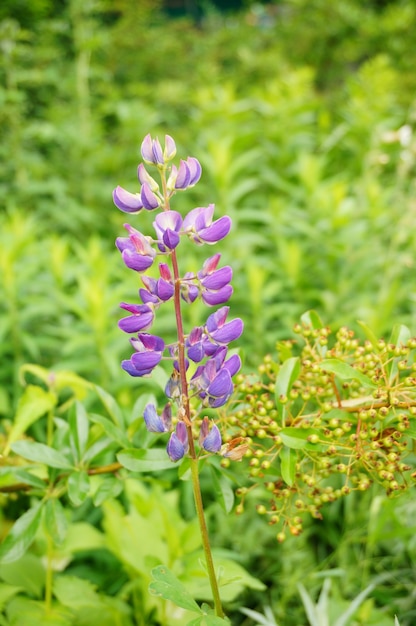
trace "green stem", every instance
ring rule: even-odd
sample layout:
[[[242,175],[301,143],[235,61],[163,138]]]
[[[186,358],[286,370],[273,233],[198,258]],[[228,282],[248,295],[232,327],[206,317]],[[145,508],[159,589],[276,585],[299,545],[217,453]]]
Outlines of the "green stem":
[[[189,445],[189,452],[191,472],[195,505],[205,557],[208,576],[212,593],[216,616],[223,618],[224,616],[214,564],[204,510],[199,477],[198,460],[194,444],[186,367],[185,348],[185,337],[183,327],[180,292],[181,282],[177,259],[176,250],[172,250],[171,259],[174,278],[174,305],[178,343],[178,359],[181,388],[181,402],[180,406],[182,413],[180,417],[186,425]],[[165,203],[164,210],[169,210],[169,199],[166,187],[165,170],[161,174],[163,193]]]
[[[207,571],[213,597],[216,615],[222,618],[224,617],[217,579],[212,554],[208,531],[205,518],[199,478],[198,463],[198,459],[191,457],[191,472],[196,510],[198,519],[203,546],[206,562]]]
[[[46,612],[50,612],[52,604],[52,596],[53,574],[52,560],[53,558],[53,542],[49,535],[47,538],[47,560],[46,565],[45,588],[45,606]]]

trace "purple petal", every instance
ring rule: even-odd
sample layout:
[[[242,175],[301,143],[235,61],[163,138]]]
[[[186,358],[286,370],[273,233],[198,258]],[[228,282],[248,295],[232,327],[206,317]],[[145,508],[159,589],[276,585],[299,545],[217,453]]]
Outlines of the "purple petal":
[[[233,389],[233,384],[231,378],[230,372],[226,369],[221,369],[213,381],[208,387],[207,392],[210,396],[217,398],[231,393]]]
[[[132,355],[131,360],[135,368],[139,371],[143,370],[147,372],[152,370],[161,360],[162,356],[159,352],[154,352],[148,351],[146,352],[137,352]]]
[[[202,291],[202,300],[209,306],[217,306],[215,305],[223,304],[229,300],[233,293],[233,289],[231,285],[227,285],[221,289],[214,291]]]
[[[231,220],[228,216],[224,216],[215,221],[212,225],[199,231],[198,234],[202,241],[209,244],[213,244],[219,241],[225,237],[229,232],[232,224]]]
[[[222,441],[220,432],[217,426],[214,424],[212,427],[210,432],[205,438],[202,445],[205,450],[216,453],[221,449]]]
[[[153,263],[153,257],[141,255],[128,249],[124,249],[122,253],[122,257],[123,261],[128,268],[134,270],[138,272],[142,272],[148,269]]]
[[[142,158],[146,161],[150,163],[153,163],[153,142],[150,134],[147,134],[144,139],[141,145],[141,152]]]
[[[174,286],[170,283],[169,283],[164,280],[159,279],[157,282],[157,294],[160,299],[164,302],[165,302],[172,298],[174,294]]]
[[[203,344],[202,343],[198,343],[189,347],[187,350],[187,354],[188,358],[192,360],[193,362],[198,363],[202,361],[205,357],[206,356]]]
[[[176,154],[176,146],[175,142],[171,136],[169,135],[165,135],[165,147],[163,155],[165,160],[169,161],[169,160],[173,159]]]
[[[113,192],[113,199],[114,203],[121,211],[129,213],[137,213],[143,208],[143,204],[139,195],[131,193],[118,185]]]
[[[171,430],[172,422],[172,413],[171,404],[167,403],[162,411],[161,418],[167,432]]]
[[[141,199],[143,206],[146,210],[153,210],[159,207],[160,203],[156,195],[151,190],[149,185],[146,182],[142,184],[141,191]]]
[[[157,413],[156,408],[153,404],[149,403],[145,407],[143,415],[146,425],[147,430],[150,432],[166,432],[165,424],[164,423]]]
[[[198,272],[198,276],[201,280],[207,276],[211,274],[216,270],[222,254],[218,253],[205,260],[201,271]]]
[[[175,189],[184,189],[188,186],[191,176],[189,168],[187,164],[184,160],[181,160],[179,168],[177,172],[177,175],[175,183]]]
[[[159,298],[148,291],[146,289],[140,288],[139,290],[139,294],[142,301],[145,304],[150,303],[148,304],[153,304],[158,305],[159,303]]]
[[[224,306],[219,309],[214,313],[209,316],[207,320],[206,325],[207,330],[211,333],[224,325],[229,312],[230,308],[229,306]]]
[[[224,364],[224,368],[225,368],[229,371],[231,376],[233,376],[240,370],[241,366],[241,360],[239,356],[235,354],[235,355],[231,356]]]
[[[140,377],[144,375],[143,373],[138,371],[134,366],[131,360],[123,360],[121,363],[121,367],[129,374],[134,377]]]
[[[154,315],[152,311],[141,315],[132,315],[123,318],[119,320],[118,325],[120,329],[127,333],[133,333],[150,328],[153,322]]]
[[[137,170],[138,178],[141,184],[147,183],[149,186],[152,192],[156,192],[159,190],[159,186],[155,180],[150,176],[145,167],[141,162],[138,167],[138,172]]]
[[[179,421],[176,426],[176,434],[178,438],[182,443],[184,446],[186,451],[188,448],[188,435],[186,426],[184,422],[180,421]]]
[[[163,242],[166,246],[168,249],[172,250],[176,248],[180,241],[180,237],[178,233],[169,229],[168,229],[164,232],[163,237]]]
[[[160,142],[158,138],[156,138],[152,143],[153,158],[153,163],[158,164],[164,164],[164,158]]]
[[[184,445],[180,441],[175,433],[172,433],[168,442],[167,447],[167,452],[171,460],[175,462],[184,457],[185,451]]]
[[[210,273],[201,280],[202,284],[206,289],[213,290],[218,290],[228,284],[232,279],[233,272],[231,266],[226,266]]]
[[[168,265],[164,263],[160,263],[159,266],[159,270],[161,278],[168,282],[172,281],[172,275],[170,269]]]
[[[188,157],[187,162],[188,167],[190,171],[190,180],[187,186],[192,186],[196,184],[199,180],[201,176],[202,170],[201,166],[199,162],[196,158],[192,157]]]
[[[216,342],[222,344],[227,344],[232,341],[240,337],[243,331],[244,324],[240,318],[236,318],[222,327],[212,333],[211,334],[211,338]]]
[[[164,341],[161,337],[147,333],[139,333],[137,338],[131,338],[131,342],[134,347],[138,352],[142,352],[146,350],[159,352],[163,352],[165,346]]]
[[[177,211],[169,210],[158,214],[155,219],[154,226],[159,228],[162,233],[168,229],[178,232],[180,231],[182,224],[182,216]]]

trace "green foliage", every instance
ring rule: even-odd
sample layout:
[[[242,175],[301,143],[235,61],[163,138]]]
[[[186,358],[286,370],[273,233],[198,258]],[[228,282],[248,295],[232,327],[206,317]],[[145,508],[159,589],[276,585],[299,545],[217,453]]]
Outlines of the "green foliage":
[[[308,514],[320,519],[322,506],[348,496],[355,491],[367,491],[373,483],[379,484],[391,497],[412,488],[416,477],[415,466],[415,355],[416,341],[402,324],[394,328],[389,342],[367,340],[360,342],[348,328],[341,328],[332,342],[328,327],[319,327],[316,313],[310,312],[294,328],[305,343],[299,348],[293,340],[277,344],[278,358],[267,355],[259,368],[259,376],[240,377],[236,405],[231,418],[233,428],[228,431],[228,439],[249,437],[250,449],[247,453],[253,485],[237,490],[242,499],[239,507],[242,512],[246,496],[252,497],[254,489],[259,488],[266,504],[257,504],[257,511],[272,524],[283,528],[277,534],[278,541],[284,541],[286,530],[297,537],[302,530],[302,516]],[[227,415],[223,418],[225,429],[231,416]]]
[[[246,2],[246,12],[225,17],[213,11],[197,26],[187,19],[170,21],[158,10],[162,2],[53,1],[5,2],[0,7],[0,344],[0,474],[1,506],[0,625],[10,626],[119,624],[123,626],[217,623],[203,603],[208,600],[185,463],[178,478],[156,440],[146,434],[141,418],[145,404],[162,395],[167,375],[161,367],[153,381],[130,381],[117,365],[130,348],[117,328],[118,302],[137,298],[137,287],[126,285],[113,239],[122,232],[123,218],[111,204],[112,187],[128,184],[140,141],[147,132],[173,134],[182,150],[200,158],[204,170],[201,184],[189,194],[188,209],[213,200],[218,214],[231,214],[234,225],[221,259],[234,267],[233,315],[244,318],[245,333],[241,351],[248,373],[278,344],[278,357],[266,357],[259,373],[240,383],[239,405],[231,409],[230,437],[253,437],[254,455],[225,469],[216,458],[204,466],[201,477],[227,605],[234,624],[303,624],[313,615],[332,624],[347,614],[351,626],[396,624],[414,624],[415,509],[411,494],[393,497],[413,481],[415,428],[412,406],[396,406],[413,398],[413,350],[409,345],[415,327],[414,266],[415,83],[414,2],[292,0],[261,6]],[[318,370],[304,363],[312,358],[294,344],[293,322],[306,309],[317,309],[335,334],[342,325],[366,336],[368,341],[332,354],[312,336],[322,327],[316,313],[304,315],[300,329],[313,328],[306,340]],[[164,565],[199,604],[195,615],[148,595],[151,569]],[[279,493],[280,520],[271,526],[264,523],[273,492],[260,483],[268,445],[275,446],[267,480]],[[254,426],[246,410],[264,393],[255,386],[268,380],[266,417],[275,410],[278,430],[271,435],[260,413]],[[382,363],[385,396],[378,398],[377,417],[351,403],[382,389],[372,362]],[[361,422],[363,457],[355,459],[351,440]],[[187,270],[203,259],[203,251],[190,251],[181,262]],[[160,312],[157,332],[171,332],[169,313]],[[185,322],[196,325],[204,314],[195,304]],[[276,524],[285,525],[285,543],[276,544]],[[326,377],[325,398],[311,389]],[[234,488],[239,484],[244,501],[234,507]],[[323,520],[305,517],[305,501]],[[396,356],[389,343],[410,351]]]

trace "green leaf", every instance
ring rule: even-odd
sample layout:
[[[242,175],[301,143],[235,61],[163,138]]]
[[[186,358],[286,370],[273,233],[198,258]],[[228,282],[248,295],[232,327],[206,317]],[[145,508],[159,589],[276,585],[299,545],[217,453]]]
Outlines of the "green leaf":
[[[35,442],[22,440],[14,443],[11,447],[15,453],[30,461],[38,462],[51,467],[68,470],[69,469],[73,469],[73,466],[67,458],[61,453],[47,445]]]
[[[325,359],[318,365],[321,369],[327,372],[335,374],[335,376],[342,380],[350,380],[352,379],[357,380],[365,386],[372,387],[376,386],[371,380],[371,379],[340,359],[332,358],[334,359]]]
[[[279,432],[279,435],[286,446],[293,449],[302,449],[317,450],[320,443],[313,443],[308,440],[310,436],[318,436],[321,440],[321,434],[319,430],[310,428],[308,429],[304,429],[292,427],[286,427]]]
[[[411,334],[409,329],[407,326],[400,324],[394,326],[389,340],[389,343],[399,347],[407,345],[408,342],[411,337]]]
[[[118,461],[125,467],[131,471],[136,472],[149,472],[170,469],[175,466],[169,458],[165,449],[126,449],[117,454]]]
[[[11,467],[7,469],[9,469],[14,476],[18,481],[31,486],[38,489],[46,489],[46,483],[42,479],[35,475],[27,471],[17,467]]]
[[[292,449],[284,446],[281,450],[279,455],[281,463],[281,471],[283,480],[285,481],[287,485],[292,486],[294,482],[295,478],[296,470],[296,452]]]
[[[9,604],[7,608],[7,615],[10,621],[6,623],[11,625],[26,626],[72,626],[74,623],[73,619],[74,617],[72,612],[60,606],[49,608],[45,606],[45,602],[35,601],[26,597],[16,596]]]
[[[117,403],[115,399],[108,393],[104,389],[97,385],[94,386],[104,406],[116,425],[122,428],[124,426],[124,422],[122,414],[120,408]]]
[[[44,509],[44,523],[46,532],[52,540],[55,546],[61,546],[66,537],[68,528],[68,521],[66,517],[64,508],[61,503],[57,498],[50,498],[46,503]]]
[[[379,341],[377,336],[376,335],[368,325],[363,321],[358,320],[357,322],[359,325],[364,331],[366,335],[372,346],[376,349],[378,349],[378,345]]]
[[[9,563],[18,559],[25,553],[32,543],[34,539],[40,524],[42,511],[42,503],[38,503],[27,511],[16,521],[0,547],[0,563]]]
[[[36,598],[42,599],[45,580],[45,570],[40,557],[30,552],[26,552],[21,558],[9,563],[0,564],[0,576],[7,584],[17,586],[23,589],[30,596]]]
[[[299,375],[300,369],[300,362],[299,357],[291,357],[282,363],[277,376],[275,386],[275,397],[279,415],[279,416],[284,424],[285,412],[285,403],[281,401],[282,396],[286,398],[294,382]]]
[[[20,437],[32,424],[46,413],[53,409],[57,401],[55,394],[33,385],[28,385],[19,401],[13,424],[8,437],[8,441],[3,453],[7,455],[13,442],[19,439]]]
[[[109,438],[117,443],[124,448],[128,448],[131,444],[129,440],[121,429],[114,425],[111,420],[103,416],[96,414],[90,415],[90,420],[94,423],[101,425],[104,431]]]
[[[11,585],[4,583],[0,583],[0,612],[3,608],[11,598],[22,591],[22,586]]]
[[[100,506],[106,500],[110,498],[114,498],[118,496],[123,489],[123,485],[122,481],[113,476],[108,476],[103,478],[102,478],[100,483],[97,489],[94,494],[93,498],[93,502],[96,507]]]
[[[80,506],[84,502],[87,497],[89,493],[90,487],[89,477],[86,471],[73,471],[68,477],[68,495],[72,503],[76,506]]]
[[[155,581],[149,584],[149,592],[154,596],[159,596],[174,603],[177,606],[194,612],[201,613],[201,609],[179,580],[169,571],[167,567],[161,565],[153,569],[151,573]]]
[[[227,513],[231,512],[234,502],[234,492],[231,486],[230,480],[220,471],[218,469],[211,465],[212,484],[214,488],[216,497],[216,501],[220,504],[223,510]]]
[[[84,606],[92,606],[97,605],[102,607],[102,603],[100,598],[95,589],[95,586],[89,581],[75,576],[68,575],[64,576],[56,577],[53,586],[53,590],[55,595],[61,604],[72,609],[78,609]]]
[[[69,415],[69,423],[70,441],[77,454],[77,460],[79,461],[82,459],[86,449],[89,433],[89,420],[85,408],[80,402],[76,402],[71,408]]]
[[[405,326],[400,324],[394,326],[390,338],[389,343],[390,343],[398,347],[406,345],[411,336],[409,329]],[[398,372],[398,363],[402,357],[397,357],[388,362],[386,367],[390,383],[397,376]]]
[[[322,329],[324,325],[318,314],[315,310],[310,310],[306,312],[301,316],[301,321],[305,326],[310,327],[315,330]]]

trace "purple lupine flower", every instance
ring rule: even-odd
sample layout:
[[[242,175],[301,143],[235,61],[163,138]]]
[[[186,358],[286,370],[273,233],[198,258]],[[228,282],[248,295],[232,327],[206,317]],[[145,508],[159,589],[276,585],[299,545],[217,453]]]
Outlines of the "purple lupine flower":
[[[185,455],[188,450],[189,446],[187,431],[185,423],[181,421],[177,423],[175,432],[171,434],[170,438],[167,445],[167,452],[171,460],[175,462],[181,459]]]
[[[113,192],[113,200],[115,205],[122,211],[128,213],[137,213],[143,208],[143,204],[140,195],[129,192],[120,186],[117,186]]]
[[[201,295],[204,302],[209,306],[215,306],[227,302],[233,293],[233,289],[230,284],[233,274],[231,266],[227,266],[217,269],[221,254],[216,254],[205,261],[203,266],[197,275],[200,281],[201,287]]]
[[[206,330],[211,340],[218,344],[226,344],[240,337],[243,331],[243,322],[239,317],[226,324],[226,319],[230,308],[226,306],[219,309],[214,313],[208,317],[206,324]]]
[[[231,218],[227,216],[222,217],[212,223],[213,214],[215,207],[213,203],[206,207],[198,207],[190,211],[184,219],[183,224],[183,229],[196,244],[200,245],[204,243],[210,244],[214,244],[225,237],[229,232],[231,228]]]
[[[163,153],[163,154],[165,161],[169,161],[173,159],[175,157],[176,153],[176,146],[175,142],[171,136],[169,135],[165,135],[165,147]]]
[[[165,264],[160,264],[159,267],[161,278],[157,280],[146,275],[142,276],[142,281],[145,286],[145,289],[139,289],[139,293],[143,303],[151,303],[157,306],[162,302],[165,302],[172,298],[174,294],[174,287],[169,267]]]
[[[122,255],[123,260],[127,267],[136,271],[141,272],[149,268],[153,263],[156,253],[149,241],[150,238],[144,236],[138,231],[128,224],[124,224],[124,227],[129,231],[129,237],[118,237],[116,240],[116,245]]]
[[[199,288],[194,284],[195,276],[192,272],[186,272],[181,281],[181,296],[183,300],[189,304],[193,303],[197,299],[199,295]]]
[[[164,253],[168,247],[171,251],[179,244],[180,238],[179,232],[182,225],[182,216],[176,211],[169,210],[158,214],[153,225],[155,229],[159,243],[158,244],[159,249]]]
[[[172,418],[172,414],[170,402],[166,404],[160,416],[157,413],[155,405],[150,403],[145,406],[143,416],[145,421],[146,427],[149,432],[167,432],[171,430]]]
[[[119,320],[118,325],[120,329],[127,333],[135,333],[150,328],[153,322],[154,316],[154,312],[152,307],[146,304],[138,305],[121,302],[119,307],[127,311],[132,314]]]
[[[159,192],[159,186],[152,176],[150,176],[142,162],[140,163],[137,172],[138,178],[141,184],[147,183],[151,191],[155,193]]]
[[[131,343],[136,352],[131,356],[130,360],[126,360],[122,361],[122,368],[131,375],[137,377],[144,376],[151,373],[154,368],[160,362],[164,348],[164,343],[163,339],[157,336],[145,333],[139,333],[137,338],[131,338]]]
[[[203,332],[203,326],[193,328],[188,337],[186,341],[187,354],[188,358],[197,363],[201,362],[206,356],[204,346],[204,342],[205,336]]]
[[[195,185],[200,179],[202,171],[199,161],[193,157],[188,157],[186,161],[181,159],[179,168],[173,165],[171,171],[167,184],[167,188],[169,191],[178,190],[184,190]]]
[[[181,395],[181,388],[179,371],[178,367],[174,367],[172,373],[165,387],[165,395],[169,398],[173,400],[178,400]]]
[[[143,158],[147,163],[159,166],[164,165],[165,161],[171,160],[176,155],[176,145],[172,137],[165,135],[165,147],[163,151],[158,138],[153,140],[149,133],[144,139],[141,146],[141,153]]]
[[[238,372],[241,366],[241,361],[238,355],[234,355],[226,361],[227,348],[224,346],[219,349],[215,355],[207,361],[205,365],[199,366],[191,380],[191,385],[199,391],[199,395],[204,402],[213,408],[217,408],[227,402],[233,391],[232,376]]]
[[[202,422],[200,430],[199,442],[201,447],[203,447],[206,451],[216,453],[220,451],[222,445],[222,441],[220,432],[217,426],[213,424],[210,429],[209,419],[205,416]]]
[[[151,211],[159,207],[160,205],[160,201],[158,197],[151,189],[148,183],[146,182],[142,184],[140,197],[141,197],[142,204],[144,209]]]
[[[160,143],[158,139],[152,140],[151,136],[149,133],[144,139],[141,146],[141,154],[145,162],[155,165],[163,165],[164,161],[162,149]]]

